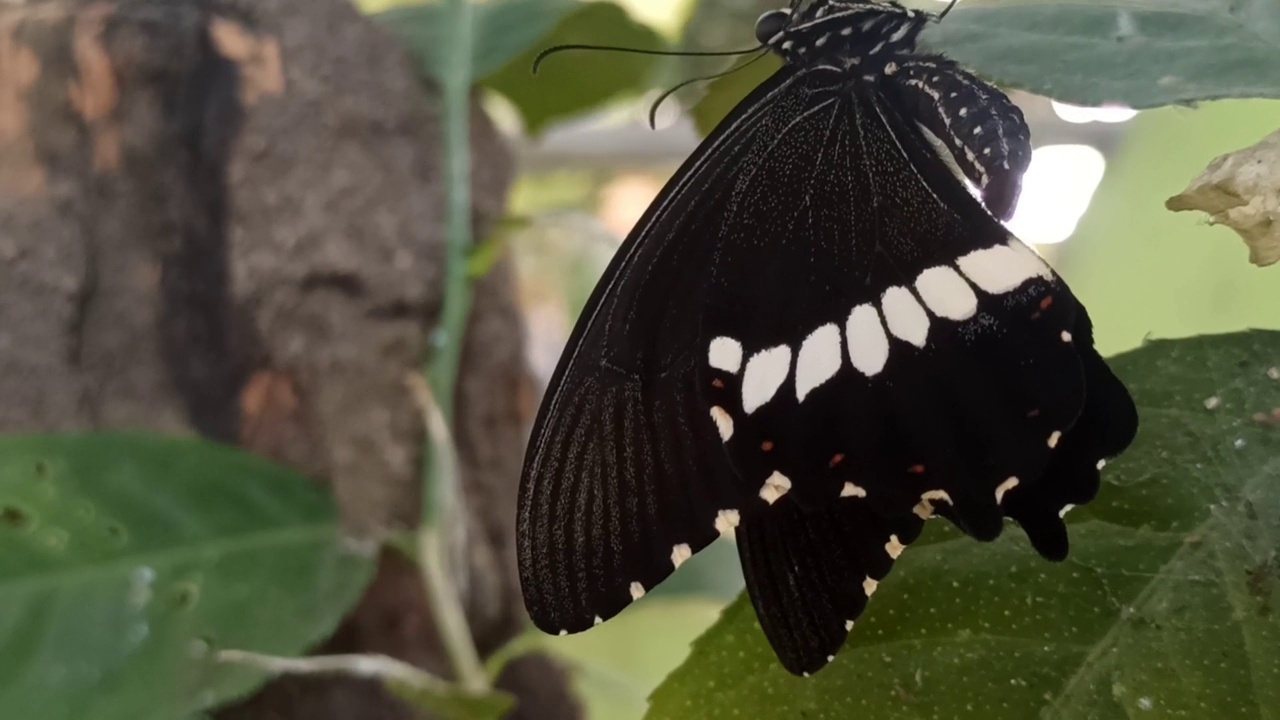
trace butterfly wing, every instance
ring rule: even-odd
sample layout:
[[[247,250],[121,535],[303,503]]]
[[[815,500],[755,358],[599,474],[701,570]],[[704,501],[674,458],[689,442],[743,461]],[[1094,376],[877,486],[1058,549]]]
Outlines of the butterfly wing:
[[[521,582],[534,624],[547,631],[579,631],[615,614],[727,528],[739,525],[740,555],[753,602],[769,640],[789,671],[810,672],[825,664],[893,561],[935,511],[982,540],[996,537],[1006,515],[1017,519],[1046,557],[1066,553],[1060,507],[1097,492],[1097,460],[1121,450],[1133,435],[1128,395],[1093,351],[1086,318],[1065,284],[970,196],[899,108],[872,88],[850,89],[839,71],[782,71],[741,104],[678,173],[619,252],[574,333],[535,426],[521,487],[518,535]],[[1081,427],[1080,419],[1113,418]]]
[[[737,523],[744,489],[727,461],[717,429],[697,387],[702,305],[709,286],[707,278],[735,185],[748,155],[793,107],[785,100],[794,71],[784,68],[745,99],[681,168],[623,244],[594,291],[558,365],[537,418],[523,469],[517,512],[518,567],[526,606],[534,623],[546,632],[577,632],[609,618],[667,577],[678,565]]]

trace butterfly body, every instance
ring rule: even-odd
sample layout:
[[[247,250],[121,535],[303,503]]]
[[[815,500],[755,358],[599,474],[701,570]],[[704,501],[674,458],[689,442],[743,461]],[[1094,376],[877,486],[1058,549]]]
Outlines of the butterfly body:
[[[522,480],[517,534],[522,585],[530,615],[543,630],[575,633],[614,615],[723,533],[735,530],[747,586],[764,631],[786,668],[796,673],[814,672],[832,658],[873,592],[928,517],[944,516],[978,540],[994,540],[1007,517],[1019,522],[1040,554],[1059,560],[1068,550],[1062,508],[1089,501],[1097,491],[1099,462],[1124,450],[1136,430],[1136,414],[1125,390],[1094,351],[1088,315],[1053,271],[996,220],[1010,214],[1030,152],[1029,131],[1008,98],[944,58],[916,54],[915,40],[930,16],[892,4],[857,0],[803,0],[760,19],[756,35],[787,64],[740,103],[682,167],[637,225],[602,278],[570,340],[536,422]],[[922,128],[939,140],[983,198],[974,198],[940,156]]]

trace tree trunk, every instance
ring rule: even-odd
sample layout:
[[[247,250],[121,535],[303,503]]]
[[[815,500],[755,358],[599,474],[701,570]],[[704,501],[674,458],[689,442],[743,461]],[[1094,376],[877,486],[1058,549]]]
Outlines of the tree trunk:
[[[407,54],[343,0],[47,0],[0,7],[0,399],[0,432],[130,429],[203,436],[240,445],[300,469],[331,487],[350,532],[368,537],[413,527],[417,519],[423,427],[403,383],[422,363],[440,307],[443,272],[441,151],[431,92],[420,85]],[[524,627],[513,550],[515,492],[525,432],[533,410],[510,267],[500,262],[479,285],[465,345],[456,425],[470,530],[466,609],[482,654],[493,651]],[[414,567],[394,554],[384,554],[378,578],[324,650],[385,652],[443,674],[447,670]],[[279,681],[223,718],[401,718],[413,715],[370,682],[308,679]],[[501,214],[512,167],[506,149],[482,112],[473,114],[474,215],[479,235]],[[559,669],[536,657],[513,664],[502,683],[521,697],[520,716],[543,719],[578,716]]]

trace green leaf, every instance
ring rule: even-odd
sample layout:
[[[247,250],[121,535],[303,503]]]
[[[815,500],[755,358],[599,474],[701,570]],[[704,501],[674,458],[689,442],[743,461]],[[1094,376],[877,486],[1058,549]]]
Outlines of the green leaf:
[[[1280,6],[1275,0],[1116,0],[1084,2],[1077,0],[1015,0],[987,2],[968,0],[939,23],[931,23],[921,36],[921,47],[944,54],[994,80],[1068,102],[1085,105],[1122,104],[1137,108],[1232,97],[1280,97]]]
[[[705,95],[693,108],[692,115],[699,132],[704,136],[710,133],[744,97],[781,67],[781,60],[771,54],[757,61],[744,63],[731,73],[717,79],[710,84]]]
[[[470,68],[465,69],[473,82],[497,70],[535,44],[542,36],[551,31],[562,18],[580,5],[576,0],[497,0],[473,5],[472,14],[474,44]],[[374,15],[375,19],[403,36],[420,61],[425,72],[434,77],[443,77],[456,70],[447,57],[449,24],[447,20],[447,9],[440,3],[393,8]]]
[[[541,42],[484,79],[484,85],[504,95],[513,102],[524,119],[528,132],[537,133],[553,121],[575,116],[613,99],[647,89],[651,71],[655,66],[655,57],[635,54],[567,52],[544,61],[536,77],[531,74],[532,65],[539,51],[558,44],[586,43],[642,49],[660,49],[664,44],[662,38],[652,29],[631,19],[622,7],[606,2],[571,3],[578,8],[562,20]]]
[[[1042,561],[1015,527],[992,545],[961,538],[912,547],[899,561],[835,662],[811,679],[794,678],[781,669],[763,637],[749,603],[741,597],[695,645],[690,658],[654,693],[648,718],[729,718],[745,707],[760,717],[979,718],[986,720],[1045,718],[1209,717],[1226,720],[1271,716],[1280,706],[1280,424],[1254,417],[1280,406],[1280,370],[1280,332],[1254,332],[1150,343],[1112,361],[1117,373],[1128,382],[1139,405],[1143,425],[1133,449],[1106,469],[1100,498],[1071,514],[1071,558],[1061,565]]]
[[[372,560],[343,543],[334,509],[325,492],[300,475],[243,452],[204,442],[150,437],[105,435],[0,437],[0,704],[0,717],[81,720],[166,720],[191,714],[250,691],[262,678],[256,671],[214,664],[212,650],[227,647],[284,655],[298,654],[331,632],[372,576]]]
[[[445,684],[429,690],[400,683],[388,682],[387,687],[391,692],[415,707],[444,720],[501,720],[515,704],[515,698],[510,694],[500,691],[489,691],[482,693],[471,693],[457,685]]]

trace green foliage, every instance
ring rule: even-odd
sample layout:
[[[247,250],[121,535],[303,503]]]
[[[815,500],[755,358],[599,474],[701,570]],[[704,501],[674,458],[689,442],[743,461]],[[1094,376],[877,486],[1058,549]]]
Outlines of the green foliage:
[[[1255,100],[1213,102],[1195,110],[1168,108],[1144,112],[1127,124],[1123,144],[1107,156],[1107,172],[1074,236],[1060,248],[1055,266],[1091,311],[1098,345],[1107,354],[1135,347],[1147,336],[1176,337],[1257,327],[1280,329],[1280,281],[1275,268],[1257,269],[1246,264],[1247,253],[1234,231],[1210,227],[1194,213],[1171,213],[1164,208],[1165,199],[1177,193],[1216,156],[1253,143],[1280,124],[1280,102]]]
[[[442,3],[396,7],[374,15],[376,20],[402,35],[418,57],[425,72],[436,78],[445,77],[461,69],[474,81],[495,71],[529,48],[579,5],[575,0],[498,0],[491,2],[474,4],[471,13],[474,41],[469,64],[453,62],[448,54],[451,31],[447,6]]]
[[[443,682],[429,690],[389,681],[386,686],[394,694],[413,706],[443,720],[499,720],[505,717],[515,703],[515,698],[509,694],[501,691],[469,692],[455,684]]]
[[[212,652],[223,646],[279,654],[298,654],[331,632],[371,577],[372,562],[343,545],[334,511],[325,493],[308,479],[248,454],[204,442],[121,436],[0,437],[0,647],[0,716],[46,720],[169,720],[245,693],[261,679],[254,672],[213,663]]]
[[[444,3],[399,7],[377,14],[375,18],[401,35],[420,60],[424,72],[435,78],[447,78],[460,71],[467,73],[470,81],[498,92],[511,100],[525,121],[527,132],[536,134],[551,123],[591,110],[614,98],[645,90],[656,61],[652,56],[613,54],[606,63],[594,58],[569,55],[549,60],[537,78],[532,73],[533,62],[541,51],[557,44],[588,43],[656,50],[664,45],[660,34],[630,18],[624,9],[612,3],[569,0],[499,0],[472,6],[474,46],[469,67],[448,58],[450,28]]]
[[[652,56],[629,54],[610,54],[605,61],[598,57],[568,52],[545,60],[536,77],[531,75],[532,64],[540,51],[558,44],[587,43],[643,49],[658,49],[664,46],[662,38],[652,29],[631,19],[623,9],[610,2],[573,3],[578,9],[565,17],[550,34],[499,70],[484,79],[483,84],[509,98],[521,112],[528,132],[536,134],[552,123],[597,108],[609,100],[643,91],[649,87],[648,80],[656,64]]]
[[[1117,103],[1140,108],[1232,97],[1280,97],[1280,78],[1273,70],[1280,65],[1280,5],[1273,0],[1113,0],[1085,3],[1069,0],[970,0],[963,3],[942,22],[929,25],[921,38],[921,46],[947,55],[989,78],[1067,102],[1089,105]]]
[[[1254,332],[1153,343],[1114,359],[1113,366],[1133,391],[1144,423],[1134,447],[1104,472],[1104,486],[1097,501],[1071,514],[1071,559],[1059,565],[1041,561],[1015,527],[990,546],[958,537],[911,548],[885,582],[837,660],[811,680],[791,677],[776,663],[745,597],[732,605],[715,626],[697,642],[688,661],[655,693],[648,718],[728,718],[745,706],[768,717],[983,718],[1122,718],[1150,711],[1152,717],[1256,718],[1280,708],[1280,427],[1251,417],[1280,405],[1280,383],[1267,375],[1280,360],[1280,332]]]
[[[737,70],[710,83],[704,96],[694,107],[691,114],[700,133],[705,136],[710,133],[733,108],[743,98],[781,67],[781,60],[772,54],[754,62],[745,63]]]

